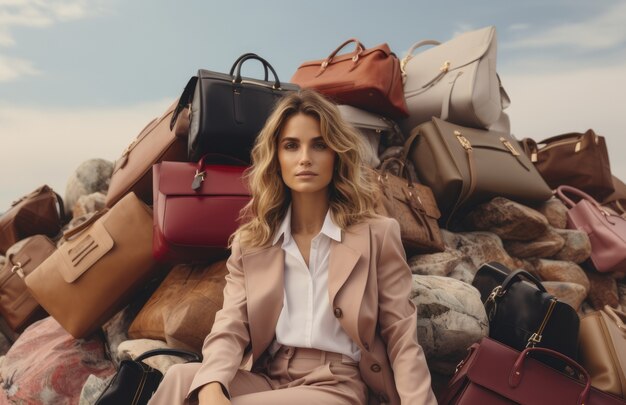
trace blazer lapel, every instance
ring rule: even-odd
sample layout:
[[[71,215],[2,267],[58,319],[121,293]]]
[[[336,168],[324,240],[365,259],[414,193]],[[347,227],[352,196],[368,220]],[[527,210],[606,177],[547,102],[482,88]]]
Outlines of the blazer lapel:
[[[284,294],[284,252],[279,243],[264,249],[254,251],[243,255],[243,264],[246,271],[247,309],[253,356],[253,361],[257,360],[273,340],[278,319],[283,306]]]

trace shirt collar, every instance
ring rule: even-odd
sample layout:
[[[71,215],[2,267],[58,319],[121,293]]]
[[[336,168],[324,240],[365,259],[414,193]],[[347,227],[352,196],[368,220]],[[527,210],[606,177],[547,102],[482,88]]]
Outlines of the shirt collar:
[[[276,233],[271,245],[275,245],[279,240],[282,235],[284,235],[283,242],[283,246],[287,244],[292,238],[291,231],[291,203]],[[325,235],[338,242],[341,242],[341,228],[334,223],[329,207],[329,209],[326,214],[320,233]]]

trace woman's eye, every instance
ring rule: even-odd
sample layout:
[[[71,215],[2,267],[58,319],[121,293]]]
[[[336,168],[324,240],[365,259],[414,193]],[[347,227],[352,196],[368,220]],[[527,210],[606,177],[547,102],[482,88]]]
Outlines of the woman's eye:
[[[322,142],[319,142],[314,145],[314,146],[316,149],[323,150],[327,148],[327,146],[326,144]]]
[[[287,149],[295,149],[297,146],[298,145],[294,142],[288,142],[284,144],[284,148]]]

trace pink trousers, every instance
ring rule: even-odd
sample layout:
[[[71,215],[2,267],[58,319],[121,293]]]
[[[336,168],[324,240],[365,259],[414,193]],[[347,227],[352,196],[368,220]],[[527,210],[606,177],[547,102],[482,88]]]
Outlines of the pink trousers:
[[[282,346],[263,372],[251,372],[239,369],[230,385],[231,405],[256,405],[260,404],[287,405],[320,405],[367,405],[368,389],[360,375],[358,364],[339,354],[312,349],[304,349]],[[151,399],[149,405],[197,404],[197,398],[185,399],[193,379],[201,363],[189,363],[173,366],[169,369],[159,387]]]

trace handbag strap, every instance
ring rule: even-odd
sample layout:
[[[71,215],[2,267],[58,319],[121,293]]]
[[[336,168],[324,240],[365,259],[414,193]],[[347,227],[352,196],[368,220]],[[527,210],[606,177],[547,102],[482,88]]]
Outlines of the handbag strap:
[[[276,72],[272,66],[263,58],[253,53],[251,53],[242,55],[231,69],[231,72],[234,67],[234,74],[233,83],[236,84],[247,82],[248,81],[243,80],[241,74],[241,68],[244,63],[249,60],[257,60],[261,62],[266,70],[269,69],[272,73],[274,77],[274,83],[272,87],[273,89],[277,90],[281,89],[281,84],[279,80]],[[255,82],[249,82],[255,84],[260,84]]]
[[[190,362],[201,362],[202,360],[201,356],[194,352],[181,349],[165,348],[161,348],[147,351],[135,358],[134,360],[139,362],[151,357],[159,355],[167,355],[188,358]]]
[[[184,89],[178,101],[178,103],[172,115],[170,123],[170,130],[173,130],[176,123],[178,117],[184,108],[188,107],[192,100],[195,90],[196,85],[198,80],[198,76],[192,76],[189,80]]]
[[[509,385],[513,388],[519,386],[524,375],[524,362],[529,355],[533,353],[542,353],[554,358],[561,360],[574,369],[582,376],[584,377],[585,385],[579,396],[577,405],[583,405],[587,403],[591,388],[591,379],[588,372],[579,364],[572,359],[556,351],[550,349],[539,347],[535,347],[533,348],[527,348],[520,352],[514,364],[509,377]]]
[[[243,59],[249,56],[258,56],[257,54],[249,52],[250,53],[245,53],[238,57],[233,64],[229,72],[229,75],[232,76],[238,63]],[[268,68],[266,64],[263,64],[264,72],[264,81],[268,81]]]

